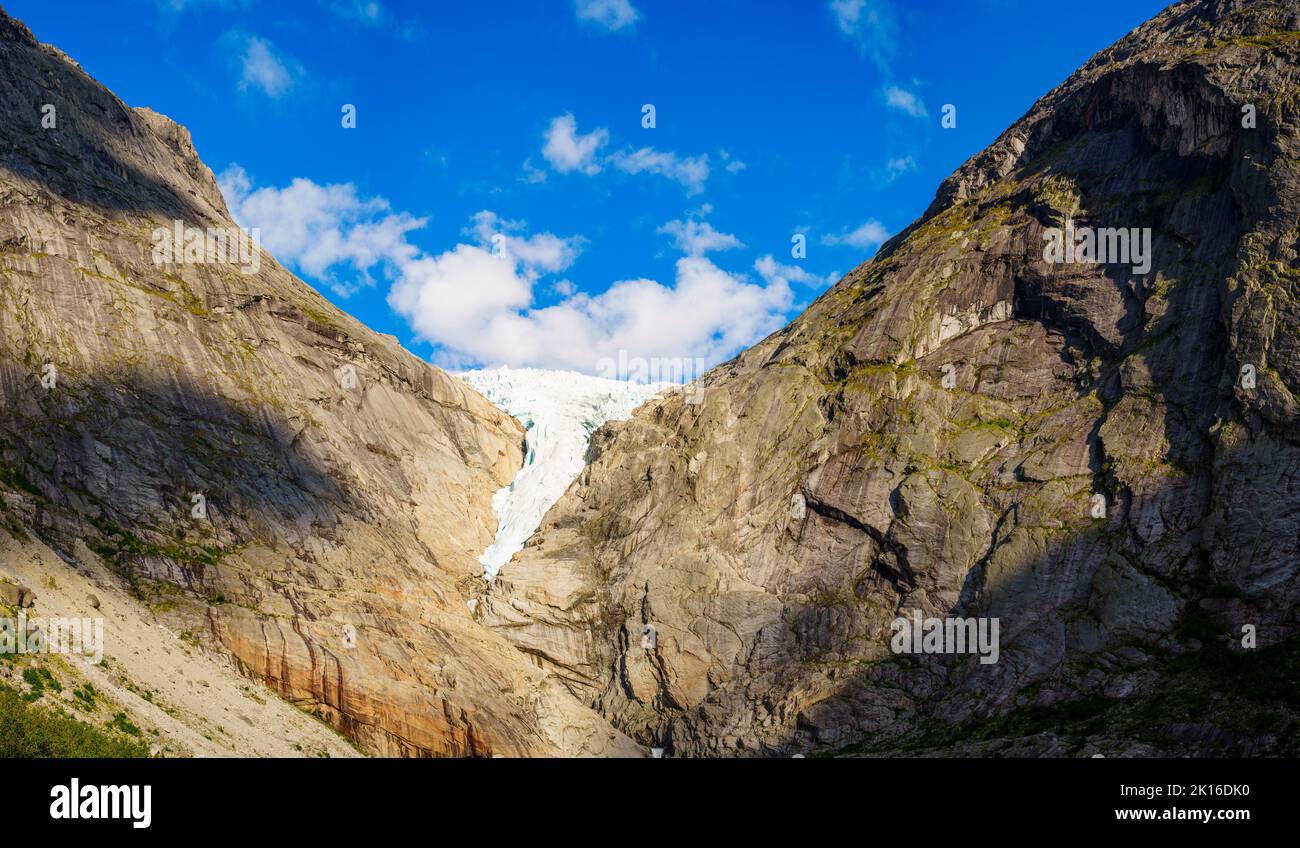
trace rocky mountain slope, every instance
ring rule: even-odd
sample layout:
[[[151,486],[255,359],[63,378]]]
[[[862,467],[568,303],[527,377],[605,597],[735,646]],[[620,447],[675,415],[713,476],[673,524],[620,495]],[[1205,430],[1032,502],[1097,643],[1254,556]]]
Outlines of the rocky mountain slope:
[[[1300,6],[1292,0],[1196,0],[1179,3],[1098,55],[943,183],[926,214],[818,299],[796,322],[707,375],[701,404],[670,396],[595,434],[592,462],[485,596],[482,619],[565,679],[573,692],[642,743],[689,756],[821,751],[993,753],[1297,753],[1300,598],[1300,225]],[[894,654],[890,622],[914,612],[999,618],[1001,658],[991,665],[970,656]],[[1151,266],[1047,262],[1044,233],[1065,226],[1151,229]],[[1254,628],[1258,647],[1243,648],[1244,628]],[[647,647],[638,636],[648,624],[657,636]]]
[[[511,480],[520,464],[521,427],[473,391],[349,318],[262,253],[253,267],[224,261],[155,262],[155,229],[235,227],[214,181],[183,128],[150,110],[127,107],[56,49],[39,43],[21,23],[0,17],[0,259],[0,523],[17,546],[5,547],[4,573],[13,580],[92,578],[125,618],[107,621],[106,650],[111,655],[154,625],[231,656],[241,671],[343,731],[371,753],[414,755],[641,754],[640,750],[507,642],[474,622],[466,602],[482,571],[475,558],[494,538],[492,495]]]

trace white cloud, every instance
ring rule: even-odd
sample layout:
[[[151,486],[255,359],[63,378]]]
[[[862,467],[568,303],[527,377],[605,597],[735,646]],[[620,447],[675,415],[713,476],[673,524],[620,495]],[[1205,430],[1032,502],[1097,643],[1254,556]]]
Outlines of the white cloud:
[[[528,307],[532,300],[532,283],[511,259],[476,246],[461,244],[437,257],[422,256],[406,264],[389,294],[388,301],[392,308],[407,319],[419,335],[448,349],[453,357],[462,357],[466,348],[476,349],[489,340],[476,335],[489,331],[502,316],[511,316]],[[505,344],[499,336],[491,339],[494,344]]]
[[[885,101],[890,108],[902,111],[914,118],[922,119],[928,117],[928,112],[923,102],[913,93],[897,86],[888,86],[884,91]]]
[[[480,212],[468,230],[481,244],[460,244],[437,256],[421,256],[404,264],[389,296],[389,305],[409,322],[419,336],[436,346],[435,361],[454,369],[473,365],[564,368],[595,374],[602,357],[616,357],[621,350],[634,357],[702,358],[711,366],[782,325],[793,299],[786,279],[777,277],[757,283],[725,271],[702,256],[686,256],[676,262],[675,279],[671,286],[647,279],[621,280],[599,294],[580,293],[571,280],[563,279],[548,285],[561,302],[540,309],[533,306],[540,271],[564,268],[574,255],[572,245],[581,239],[562,239],[548,233],[525,237],[520,223],[504,221],[491,212]],[[501,233],[533,246],[530,253],[510,242],[496,255],[481,242]]]
[[[577,170],[589,175],[597,173],[602,169],[596,160],[596,154],[608,141],[608,131],[601,128],[585,135],[578,134],[575,117],[571,114],[566,114],[553,119],[546,133],[542,155],[557,172],[565,173]]]
[[[657,229],[658,233],[672,236],[675,246],[689,256],[702,256],[709,252],[726,250],[744,247],[741,241],[733,235],[720,232],[707,222],[694,219],[672,220]]]
[[[710,173],[708,154],[684,156],[647,147],[636,150],[624,149],[600,158],[600,151],[607,145],[610,135],[606,128],[598,128],[584,135],[578,132],[575,118],[570,112],[553,119],[544,135],[542,155],[554,170],[560,173],[578,172],[588,175],[600,173],[607,164],[628,174],[651,173],[679,183],[692,195],[702,192]],[[531,183],[545,182],[546,176],[529,161],[524,162],[524,181]]]
[[[381,198],[362,200],[352,184],[320,185],[310,180],[298,178],[282,189],[269,187],[255,188],[243,168],[234,164],[221,173],[218,182],[232,214],[241,226],[260,229],[260,242],[278,261],[294,268],[345,296],[374,282],[372,273],[377,267],[390,273],[419,253],[406,239],[408,233],[423,227],[427,220],[402,213],[393,213],[389,204]]]
[[[617,31],[634,25],[640,17],[638,10],[631,4],[630,0],[575,0],[575,13],[579,21],[591,22],[611,31]]]
[[[680,157],[675,153],[659,151],[646,147],[632,152],[619,151],[609,157],[610,163],[620,170],[633,174],[646,172],[657,174],[679,183],[685,187],[689,196],[702,192],[709,173],[708,155],[704,154],[691,157]]]
[[[916,169],[916,163],[913,157],[909,155],[907,156],[892,158],[885,163],[882,178],[885,183],[891,183],[903,175],[911,171]]]
[[[864,55],[868,55],[881,70],[887,70],[896,53],[897,27],[889,0],[831,0],[829,7],[841,32],[855,42]]]
[[[295,78],[302,75],[301,66],[279,54],[270,42],[257,36],[231,34],[230,42],[240,51],[239,62],[241,76],[238,86],[239,91],[260,90],[272,99],[278,99],[290,91],[295,85]]]
[[[526,227],[526,222],[501,219],[495,212],[483,210],[472,216],[472,226],[464,230],[464,234],[475,236],[480,247],[488,249],[518,264],[531,280],[542,274],[563,271],[573,264],[585,243],[581,237],[561,238],[547,232],[523,238],[512,234],[523,231]]]
[[[421,29],[415,21],[400,19],[388,8],[375,0],[331,0],[329,7],[334,14],[345,20],[370,28],[389,32],[401,39],[410,40],[418,37],[421,33]]]
[[[859,25],[863,10],[868,0],[831,0],[830,5],[831,10],[835,17],[837,25],[845,35],[854,35]]]
[[[543,232],[529,235],[525,222],[506,219],[487,209],[473,215],[464,232],[469,240],[437,255],[426,254],[408,240],[408,233],[425,225],[425,220],[393,211],[383,198],[362,199],[353,185],[323,185],[297,178],[284,188],[256,187],[237,164],[223,172],[218,181],[236,220],[244,226],[261,228],[262,245],[283,263],[346,294],[357,286],[335,279],[345,269],[369,284],[376,272],[393,281],[387,303],[435,348],[435,361],[449,368],[502,365],[562,368],[597,374],[602,357],[617,357],[621,349],[633,357],[701,358],[711,366],[783,325],[792,304],[791,281],[811,284],[798,270],[760,261],[756,266],[761,282],[725,271],[701,254],[679,258],[671,285],[644,278],[616,281],[600,294],[581,293],[571,279],[545,280],[570,268],[586,240]],[[716,249],[733,238],[693,219],[680,229],[688,247]],[[548,307],[535,307],[538,292],[548,291],[560,301]]]
[[[778,280],[761,286],[722,270],[704,257],[685,257],[677,261],[675,282],[670,287],[648,279],[620,280],[598,295],[575,294],[552,306],[531,310],[530,282],[508,262],[473,246],[461,245],[436,257],[423,259],[409,266],[390,294],[389,304],[409,321],[419,335],[439,346],[438,360],[451,368],[478,364],[563,368],[594,374],[602,357],[616,357],[621,350],[634,357],[702,358],[710,366],[781,326],[792,301],[789,286]]]
[[[771,254],[767,254],[756,261],[754,267],[759,276],[770,284],[779,283],[787,286],[791,283],[798,283],[816,289],[824,288],[837,280],[840,276],[839,272],[835,271],[822,277],[797,266],[787,265],[775,261]]]
[[[724,149],[719,151],[719,158],[725,163],[725,169],[730,173],[737,173],[743,170],[747,167],[746,163],[737,159],[733,159],[731,155],[727,150]]]
[[[548,178],[547,172],[536,167],[533,163],[531,158],[525,160],[524,165],[524,176],[519,179],[530,184],[538,184],[547,182]]]
[[[871,219],[855,229],[835,235],[822,236],[821,243],[825,245],[836,246],[848,246],[865,249],[877,247],[885,242],[889,237],[889,233],[881,223],[875,219]]]

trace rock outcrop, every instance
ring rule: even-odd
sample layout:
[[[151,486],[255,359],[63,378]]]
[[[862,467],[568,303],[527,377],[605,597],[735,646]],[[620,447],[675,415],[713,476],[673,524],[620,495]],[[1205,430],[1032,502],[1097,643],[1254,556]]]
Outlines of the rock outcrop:
[[[243,265],[223,260],[219,247],[179,262],[157,261],[155,230],[235,228],[209,169],[200,161],[187,131],[159,113],[127,107],[55,48],[39,44],[24,25],[0,13],[0,334],[0,524],[15,538],[35,535],[77,570],[101,559],[138,598],[167,597],[158,614],[174,631],[231,652],[245,672],[332,723],[374,753],[394,755],[640,754],[640,750],[500,637],[474,622],[466,600],[481,570],[475,558],[494,538],[493,493],[512,478],[520,463],[521,427],[473,391],[351,319],[264,254]]]
[[[35,594],[29,587],[7,583],[0,583],[0,603],[20,609],[33,607],[35,600]]]
[[[1293,0],[1198,0],[1177,4],[1097,56],[942,184],[930,210],[782,330],[706,376],[699,404],[672,395],[595,434],[590,464],[483,599],[483,620],[565,679],[572,691],[639,741],[681,755],[777,754],[799,750],[932,751],[963,753],[1296,752],[1300,555],[1300,301],[1300,138],[1297,134],[1300,9]],[[913,614],[999,618],[1001,657],[988,665],[971,656],[895,654],[890,623]],[[1151,266],[1047,262],[1045,233],[1066,226],[1150,230]]]

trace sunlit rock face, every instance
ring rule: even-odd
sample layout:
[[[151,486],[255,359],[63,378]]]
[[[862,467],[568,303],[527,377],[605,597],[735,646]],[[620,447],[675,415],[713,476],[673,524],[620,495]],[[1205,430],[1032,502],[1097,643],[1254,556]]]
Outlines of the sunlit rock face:
[[[677,754],[754,755],[800,751],[946,750],[957,753],[1296,753],[1295,712],[1268,682],[1277,668],[1295,669],[1300,585],[1300,314],[1295,282],[1300,276],[1300,144],[1294,95],[1300,58],[1300,12],[1293,2],[1181,2],[1094,58],[942,184],[931,209],[784,329],[705,376],[697,404],[670,395],[595,433],[590,463],[486,594],[484,621],[566,679],[571,690],[641,742]],[[893,623],[914,614],[999,619],[1000,657],[987,665],[971,655],[894,652]],[[1149,229],[1151,254],[1128,262],[1048,261],[1052,230]]]
[[[0,523],[57,551],[70,568],[109,567],[115,591],[156,602],[160,640],[173,633],[231,655],[245,674],[334,725],[371,753],[390,755],[639,754],[638,749],[509,644],[474,621],[467,603],[482,577],[477,557],[495,538],[492,496],[518,473],[521,427],[469,387],[347,316],[265,254],[239,265],[218,250],[161,257],[156,253],[156,232],[236,230],[214,179],[182,127],[150,110],[128,107],[60,52],[39,43],[23,25],[0,13],[0,111],[13,118],[0,124]],[[55,104],[58,124],[45,128],[34,104]]]

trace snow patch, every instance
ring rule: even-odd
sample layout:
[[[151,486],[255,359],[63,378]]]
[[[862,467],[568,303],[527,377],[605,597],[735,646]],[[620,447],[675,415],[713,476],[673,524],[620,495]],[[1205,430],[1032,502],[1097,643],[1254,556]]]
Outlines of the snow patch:
[[[496,538],[479,558],[489,580],[518,552],[539,526],[545,513],[563,494],[585,465],[584,458],[592,433],[608,420],[626,420],[638,406],[673,384],[667,383],[639,384],[564,371],[501,368],[466,372],[457,375],[497,406],[520,421],[526,428],[524,466],[510,485],[497,491],[492,502],[499,521]]]

